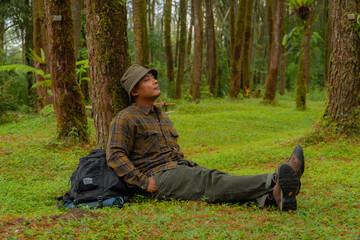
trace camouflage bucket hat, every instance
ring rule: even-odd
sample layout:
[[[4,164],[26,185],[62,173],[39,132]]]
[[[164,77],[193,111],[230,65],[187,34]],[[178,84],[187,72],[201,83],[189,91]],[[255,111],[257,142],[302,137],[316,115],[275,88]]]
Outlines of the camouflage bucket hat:
[[[155,79],[157,79],[158,71],[154,69],[148,69],[141,66],[137,64],[133,64],[135,65],[130,66],[123,75],[120,81],[121,86],[122,86],[127,93],[128,93],[130,101],[131,101],[131,92],[132,90],[135,86],[147,73],[151,72],[153,75]]]

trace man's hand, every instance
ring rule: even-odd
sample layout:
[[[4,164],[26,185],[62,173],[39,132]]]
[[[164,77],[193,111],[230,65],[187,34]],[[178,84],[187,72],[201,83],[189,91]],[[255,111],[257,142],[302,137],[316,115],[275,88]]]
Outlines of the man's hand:
[[[158,189],[152,176],[151,178],[150,176],[149,180],[149,184],[147,188],[147,192],[154,192],[158,190]]]

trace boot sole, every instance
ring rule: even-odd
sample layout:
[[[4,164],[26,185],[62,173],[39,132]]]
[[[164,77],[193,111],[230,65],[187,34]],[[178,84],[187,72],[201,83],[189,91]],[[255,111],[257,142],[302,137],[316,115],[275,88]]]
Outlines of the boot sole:
[[[299,180],[296,173],[295,172],[292,168],[292,167],[286,164],[284,164],[279,167],[278,176],[278,180],[281,190],[281,203],[280,210],[283,211],[296,210],[297,206],[296,195],[299,184]]]

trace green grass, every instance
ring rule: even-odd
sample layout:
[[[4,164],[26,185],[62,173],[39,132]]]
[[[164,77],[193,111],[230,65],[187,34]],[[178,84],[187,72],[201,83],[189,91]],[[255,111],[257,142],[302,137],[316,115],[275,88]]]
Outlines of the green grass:
[[[326,136],[321,142],[313,141],[312,137],[302,138],[308,133],[321,114],[324,106],[323,93],[308,96],[308,110],[301,112],[295,109],[293,97],[289,94],[284,96],[277,96],[277,104],[273,106],[261,104],[260,99],[229,100],[204,100],[197,104],[178,101],[174,112],[170,116],[180,136],[179,143],[187,159],[192,160],[203,166],[219,169],[232,174],[258,174],[274,172],[280,162],[289,157],[296,144],[303,144],[306,161],[306,168],[302,181],[302,188],[298,198],[298,210],[294,212],[281,213],[274,208],[262,209],[249,205],[225,204],[210,204],[188,201],[155,201],[138,197],[132,200],[121,209],[106,209],[87,211],[84,217],[56,208],[55,199],[69,189],[69,177],[78,164],[78,159],[94,148],[94,128],[92,128],[91,144],[84,144],[60,142],[55,139],[56,125],[54,116],[46,117],[34,115],[26,115],[0,127],[0,238],[17,239],[109,239],[117,238],[209,239],[245,239],[284,238],[325,239],[355,239],[360,237],[360,186],[360,137]]]

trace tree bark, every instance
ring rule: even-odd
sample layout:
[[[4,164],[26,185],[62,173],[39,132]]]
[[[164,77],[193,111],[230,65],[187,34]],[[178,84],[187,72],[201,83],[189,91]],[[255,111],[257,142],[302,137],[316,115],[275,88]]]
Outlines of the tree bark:
[[[207,41],[206,56],[206,76],[207,82],[210,88],[210,91],[215,98],[217,95],[217,69],[216,54],[215,31],[214,27],[213,4],[213,0],[207,0],[206,2],[205,0],[206,16],[206,37]]]
[[[186,43],[186,30],[187,6],[187,1],[185,0],[180,0],[180,29],[180,39],[179,48],[181,49],[185,49]],[[185,53],[185,51],[180,51],[179,56],[178,72],[177,76],[175,92],[175,99],[180,99],[181,97],[181,89],[184,76]]]
[[[188,62],[190,59],[192,44],[192,35],[194,23],[194,0],[190,0],[190,4],[191,12],[190,16],[191,20],[190,19],[189,33],[187,42],[186,53],[186,58]]]
[[[46,27],[45,23],[44,14],[43,0],[32,0],[33,32],[33,50],[37,55],[41,57],[41,48],[43,51],[45,59],[44,62],[40,62],[34,61],[34,67],[37,69],[41,69],[45,74],[49,74],[49,68],[48,64],[49,58],[48,50],[46,38]],[[48,94],[48,92],[52,87],[42,87],[40,86],[36,88],[37,97],[36,109],[39,113],[44,106],[53,103],[53,97]],[[45,80],[41,75],[35,75],[35,82],[38,83]]]
[[[4,48],[3,44],[4,40],[5,26],[3,19],[0,18],[0,61],[2,60],[2,56]]]
[[[25,53],[31,52],[30,51],[32,48],[33,50],[33,22],[31,21],[29,21],[25,29],[25,52],[24,52],[26,65],[31,66],[33,66],[33,59],[26,54]],[[31,103],[32,95],[32,90],[31,88],[33,84],[33,73],[29,73],[31,72],[27,73],[27,80],[28,86],[27,90],[28,98],[28,104],[30,107]],[[26,0],[25,3],[27,5],[27,9],[30,10],[29,13],[31,13],[31,7],[29,0]]]
[[[235,39],[233,47],[233,53],[229,56],[233,58],[231,67],[230,78],[229,91],[230,97],[235,98],[240,93],[241,85],[241,74],[242,62],[244,42],[245,28],[245,23],[246,17],[245,19],[246,14],[242,14],[246,12],[247,0],[240,0],[238,7],[238,11],[237,18],[235,33]]]
[[[82,4],[82,0],[72,0],[72,9],[74,26],[74,30],[75,48],[75,60],[79,59],[78,58],[78,52],[80,48],[80,42],[81,24],[81,16]]]
[[[171,35],[171,16],[172,0],[166,0],[165,4],[164,5],[164,22],[165,30],[164,34],[165,50],[166,61],[167,71],[168,80],[170,84],[174,81],[174,71],[173,56],[172,52]]]
[[[91,84],[92,88],[92,103],[96,133],[97,146],[100,148],[105,148],[108,140],[109,128],[112,118],[129,104],[128,96],[120,85],[120,78],[130,65],[130,58],[128,50],[127,27],[126,6],[123,0],[86,0],[86,16],[87,20],[86,31]]]
[[[360,2],[356,0],[342,1],[344,0],[332,0],[332,5],[331,22],[332,26],[330,67],[328,88],[327,101],[324,114],[322,120],[324,125],[332,126],[336,125],[337,130],[349,133],[354,133],[358,134],[360,129],[360,44],[360,39],[358,35],[355,31],[356,25],[356,19],[351,14],[355,15],[360,12]]]
[[[279,64],[281,51],[281,47],[282,39],[280,39],[282,26],[281,14],[281,10],[283,5],[281,0],[275,0],[274,5],[275,13],[274,11],[273,32],[273,37],[271,43],[270,58],[267,77],[266,82],[266,88],[263,100],[266,102],[272,103],[275,101],[276,89],[278,77]]]
[[[310,83],[310,57],[311,43],[312,27],[313,11],[311,7],[309,7],[309,12],[307,16],[303,21],[303,32],[302,37],[300,54],[299,63],[299,67],[297,77],[296,100],[296,106],[298,110],[306,110],[306,97],[307,89]]]
[[[200,89],[202,77],[202,54],[203,30],[202,15],[203,17],[202,10],[202,0],[194,0],[194,49],[197,49],[194,52],[193,62],[192,79],[190,91],[190,93],[194,101],[198,102],[200,98]]]
[[[54,106],[56,114],[58,138],[75,137],[83,141],[88,141],[87,120],[83,98],[80,88],[76,80],[74,50],[74,31],[71,7],[71,0],[64,0],[60,1],[50,0],[44,0],[44,5],[47,27],[47,41],[49,48],[49,53],[50,59],[49,63],[52,82],[52,86],[54,98]]]
[[[325,30],[324,43],[325,41],[324,48],[324,87],[327,87],[327,84],[329,76],[329,69],[330,55],[330,51],[331,37],[330,39],[331,33],[331,25],[329,21],[329,14],[330,10],[329,5],[329,0],[325,0],[324,5],[324,24]]]
[[[180,17],[179,10],[176,4],[175,7],[175,12],[178,13],[177,23],[176,32],[176,36],[175,53],[175,59],[174,64],[176,68],[178,66],[178,62],[179,46],[180,30],[180,20],[181,22]]]
[[[135,54],[135,62],[140,65],[147,67],[150,63],[149,45],[148,38],[147,20],[146,7],[146,0],[134,0],[132,1],[133,11],[134,36]]]
[[[235,39],[235,5],[235,0],[230,0],[229,13],[229,18],[228,16],[229,21],[230,41],[230,54],[233,54],[233,51]],[[233,59],[232,56],[231,58],[230,56],[230,63]],[[231,62],[230,65],[232,66]]]
[[[268,44],[267,48],[268,58],[268,71],[269,69],[270,63],[269,63],[271,60],[271,50],[273,38],[274,29],[273,31],[274,25],[273,6],[273,1],[278,1],[276,0],[266,0],[266,16],[267,20],[268,36]]]
[[[248,0],[246,7],[246,16],[244,34],[243,60],[241,64],[242,64],[241,70],[242,72],[242,87],[245,96],[249,96],[250,90],[250,82],[251,76],[250,72],[251,56],[251,52],[252,30],[252,20],[253,16],[254,0]]]
[[[285,88],[286,82],[286,72],[287,60],[287,56],[284,56],[286,50],[285,46],[281,46],[280,67],[279,65],[280,75],[280,80],[279,93],[280,95],[284,95]],[[282,12],[281,10],[282,18],[282,33],[280,39],[282,40],[284,36],[286,33],[285,25],[286,21],[286,6],[282,6]],[[281,4],[285,5],[286,3],[284,2]]]

